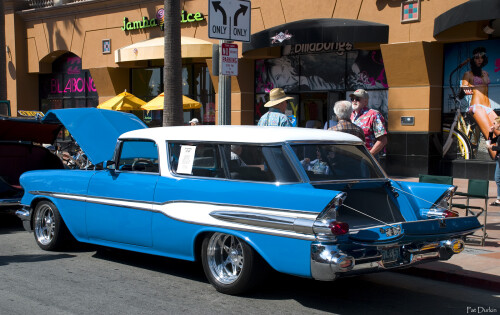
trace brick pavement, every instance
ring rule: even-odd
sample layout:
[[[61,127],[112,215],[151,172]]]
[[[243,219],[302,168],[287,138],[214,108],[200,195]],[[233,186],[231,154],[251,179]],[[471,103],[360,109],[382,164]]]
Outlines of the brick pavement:
[[[481,246],[479,237],[468,237],[464,252],[453,256],[449,261],[441,261],[428,263],[411,268],[403,272],[432,278],[500,292],[500,207],[488,205],[486,230],[488,235],[485,242],[485,246]],[[468,179],[454,179],[454,183],[457,187],[457,191],[466,192]],[[489,190],[489,197],[488,204],[495,200],[497,190],[495,181],[490,181]],[[476,199],[471,199],[470,204],[476,206],[484,206],[484,200]],[[453,197],[453,203],[466,203],[466,197],[458,196]],[[418,181],[418,178],[402,178],[392,177],[396,180],[407,181]],[[484,223],[484,215],[479,217],[480,223]],[[460,209],[460,215],[464,216],[465,212]],[[478,235],[483,232],[479,230],[474,235]]]

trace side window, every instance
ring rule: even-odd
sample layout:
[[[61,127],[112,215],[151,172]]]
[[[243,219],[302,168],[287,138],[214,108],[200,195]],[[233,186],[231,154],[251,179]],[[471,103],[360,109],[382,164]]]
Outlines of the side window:
[[[252,145],[241,145],[235,144],[231,145],[228,144],[222,145],[225,157],[228,162],[228,168],[231,179],[266,182],[276,182],[276,176],[271,170],[263,152],[267,150],[267,147]],[[281,150],[280,146],[275,149]]]
[[[205,143],[168,143],[169,153],[169,157],[171,169],[175,174],[202,177],[207,177],[226,178],[217,144]]]
[[[158,154],[157,145],[152,141],[141,141],[131,140],[129,141],[123,141],[121,145],[120,155],[118,161],[117,169],[123,171],[148,172],[159,173],[158,158]]]

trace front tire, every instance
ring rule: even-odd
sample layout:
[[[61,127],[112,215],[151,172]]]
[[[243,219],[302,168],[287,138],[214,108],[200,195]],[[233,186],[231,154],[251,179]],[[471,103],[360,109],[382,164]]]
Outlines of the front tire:
[[[222,233],[214,233],[204,238],[202,246],[202,262],[204,271],[210,283],[214,286],[216,290],[222,293],[233,295],[241,294],[248,291],[257,285],[264,278],[263,274],[267,266],[260,256],[246,243],[235,236]]]
[[[65,225],[56,206],[51,201],[42,201],[35,207],[33,224],[34,228],[34,236],[37,244],[41,249],[49,251],[54,251],[62,248],[70,238],[70,234]]]

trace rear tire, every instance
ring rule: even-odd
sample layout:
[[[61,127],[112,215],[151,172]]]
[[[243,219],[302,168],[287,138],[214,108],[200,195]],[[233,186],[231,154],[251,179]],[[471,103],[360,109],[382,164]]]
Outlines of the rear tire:
[[[253,248],[243,241],[235,236],[222,233],[214,233],[209,235],[203,240],[202,249],[202,262],[204,271],[210,283],[214,286],[216,290],[222,293],[232,295],[238,295],[247,292],[253,288],[264,279],[265,272],[268,270],[268,266],[259,255],[255,252]]]
[[[49,251],[54,251],[62,248],[71,239],[71,235],[63,221],[57,208],[51,201],[42,201],[35,207],[33,223],[34,231],[34,236],[37,244],[41,249]]]

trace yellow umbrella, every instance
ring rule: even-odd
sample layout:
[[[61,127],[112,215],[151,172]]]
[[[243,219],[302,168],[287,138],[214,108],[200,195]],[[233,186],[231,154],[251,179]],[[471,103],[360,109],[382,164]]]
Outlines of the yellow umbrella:
[[[141,110],[141,106],[147,103],[146,102],[129,93],[125,91],[112,98],[98,105],[97,108],[121,111]]]
[[[141,107],[144,110],[163,110],[164,108],[164,94],[162,91],[162,93],[158,95],[158,96]],[[201,108],[202,104],[198,102],[183,95],[183,109],[185,110],[196,109]]]

